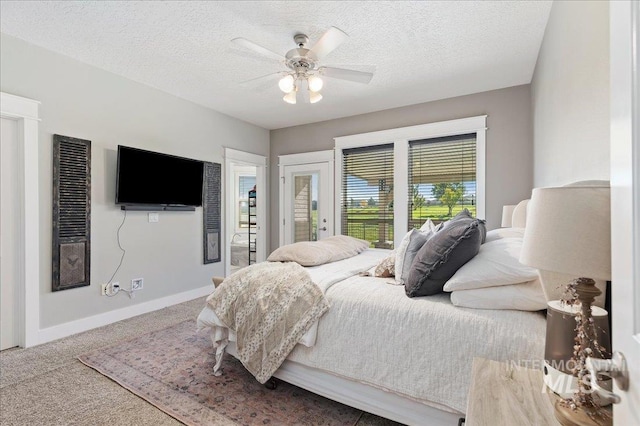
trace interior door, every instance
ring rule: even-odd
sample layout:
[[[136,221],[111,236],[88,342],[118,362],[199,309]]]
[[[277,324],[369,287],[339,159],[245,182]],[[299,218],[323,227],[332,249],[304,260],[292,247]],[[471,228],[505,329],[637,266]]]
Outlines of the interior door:
[[[627,390],[622,382],[614,380],[614,392],[621,398],[620,403],[614,405],[614,425],[640,425],[640,134],[640,90],[638,75],[640,51],[639,44],[640,7],[637,2],[620,1],[610,3],[611,89],[611,213],[612,235],[612,336],[613,350],[622,353],[626,359],[629,381]]]
[[[283,201],[284,216],[282,226],[284,239],[280,245],[304,241],[315,241],[333,235],[333,190],[331,182],[332,174],[329,162],[320,162],[296,165],[286,165],[282,167]]]
[[[9,348],[19,345],[18,336],[16,332],[16,312],[18,273],[17,257],[19,236],[19,224],[16,209],[20,201],[18,196],[19,190],[16,177],[18,173],[17,167],[18,161],[18,126],[15,120],[2,118],[0,125],[1,136],[0,141],[0,204],[2,212],[0,218],[0,350]]]

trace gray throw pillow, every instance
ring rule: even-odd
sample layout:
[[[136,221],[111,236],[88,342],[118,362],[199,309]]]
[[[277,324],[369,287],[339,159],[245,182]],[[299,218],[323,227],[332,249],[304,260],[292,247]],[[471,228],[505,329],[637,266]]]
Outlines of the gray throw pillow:
[[[470,212],[466,207],[455,216],[451,220],[441,223],[442,227],[444,228],[448,227],[451,223],[454,223],[459,220],[465,220],[469,221],[474,219]],[[482,234],[482,244],[484,244],[486,239],[486,228],[482,226],[481,230]]]
[[[403,260],[395,265],[399,267],[395,271],[396,282],[403,284],[407,280],[415,257],[418,252],[434,233],[432,231],[422,232],[417,229],[412,229],[408,235],[408,243],[402,254],[403,256]]]
[[[467,217],[452,220],[424,244],[415,256],[408,276],[405,282],[405,292],[409,297],[413,297],[433,295],[442,292],[444,285],[448,279],[452,277],[457,270],[476,255],[479,251],[483,238],[486,234],[485,221]]]

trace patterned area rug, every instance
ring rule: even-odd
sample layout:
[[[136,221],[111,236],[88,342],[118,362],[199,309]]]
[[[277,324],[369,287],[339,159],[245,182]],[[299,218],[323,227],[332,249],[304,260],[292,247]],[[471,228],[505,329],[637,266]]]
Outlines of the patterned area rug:
[[[223,364],[223,376],[213,376],[214,354],[207,332],[196,333],[196,321],[186,321],[169,328],[147,334],[127,342],[80,356],[80,361],[96,370],[185,424],[196,425],[354,425],[361,415],[360,411],[306,391],[281,381],[275,390],[269,390],[257,382],[233,356],[226,355]]]

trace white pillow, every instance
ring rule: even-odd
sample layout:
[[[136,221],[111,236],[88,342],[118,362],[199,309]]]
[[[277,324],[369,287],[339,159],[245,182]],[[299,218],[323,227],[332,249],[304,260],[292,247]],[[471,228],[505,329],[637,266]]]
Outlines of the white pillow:
[[[513,211],[512,218],[512,227],[517,228],[522,228],[526,227],[527,217],[528,211],[529,199],[525,199],[527,200],[520,201],[516,206]]]
[[[404,237],[396,251],[395,272],[395,285],[404,285],[404,282],[408,276],[414,258],[417,253],[433,234],[433,231],[423,232],[416,229],[411,229]]]
[[[507,285],[527,282],[538,278],[537,269],[522,265],[519,261],[523,238],[504,238],[483,244],[476,256],[460,268],[445,284],[444,291],[466,290]]]
[[[336,235],[317,241],[308,241],[295,243],[279,247],[270,254],[266,261],[275,262],[295,262],[303,266],[315,266],[337,261],[355,256],[368,248],[370,244],[368,241],[358,239],[348,236],[340,235]]]
[[[432,221],[431,219],[427,219],[423,225],[421,226],[419,230],[422,232],[430,232],[435,231],[436,227],[436,226]]]
[[[537,279],[529,282],[498,287],[493,287],[477,289],[455,291],[451,293],[451,301],[453,305],[461,307],[480,309],[508,309],[526,311],[536,311],[546,309],[547,303],[539,280]]]
[[[515,238],[513,237],[523,238],[524,236],[525,228],[500,228],[492,230],[487,232],[485,242],[486,243],[500,239],[507,238]]]

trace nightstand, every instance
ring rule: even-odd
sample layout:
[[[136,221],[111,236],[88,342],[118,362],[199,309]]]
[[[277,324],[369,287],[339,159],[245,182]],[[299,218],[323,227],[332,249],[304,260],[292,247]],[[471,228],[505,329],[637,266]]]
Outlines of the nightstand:
[[[474,358],[472,370],[472,381],[469,392],[465,426],[479,426],[526,425],[537,426],[550,425],[555,426],[560,424],[555,418],[552,398],[556,397],[544,386],[541,371],[481,358]]]

